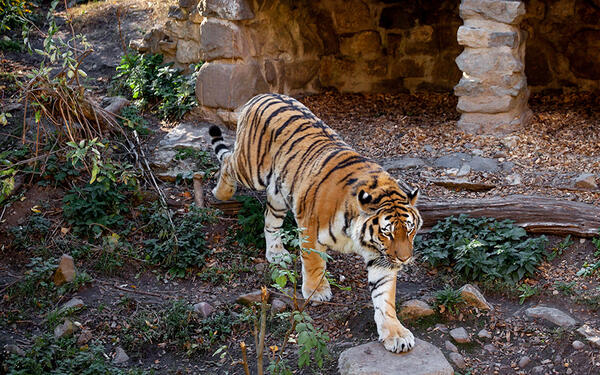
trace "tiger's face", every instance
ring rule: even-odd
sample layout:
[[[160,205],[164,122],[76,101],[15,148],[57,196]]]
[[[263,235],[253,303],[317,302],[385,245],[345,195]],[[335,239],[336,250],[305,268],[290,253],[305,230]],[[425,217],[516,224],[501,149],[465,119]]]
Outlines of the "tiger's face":
[[[422,223],[418,210],[414,207],[418,198],[418,189],[408,194],[397,188],[386,189],[384,188],[369,192],[362,190],[358,193],[358,199],[366,218],[361,229],[361,246],[372,254],[368,257],[375,265],[386,268],[399,268],[411,260],[413,253],[413,240]]]

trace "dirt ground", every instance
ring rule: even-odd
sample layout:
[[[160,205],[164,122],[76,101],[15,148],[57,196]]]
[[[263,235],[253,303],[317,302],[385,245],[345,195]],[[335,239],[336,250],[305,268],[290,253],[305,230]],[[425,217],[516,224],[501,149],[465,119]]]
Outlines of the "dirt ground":
[[[435,179],[451,176],[447,169],[426,167],[398,171],[399,177],[420,188],[425,199],[485,198],[518,194],[548,196],[600,206],[600,191],[591,189],[573,189],[572,179],[582,173],[600,174],[600,100],[598,95],[575,93],[553,97],[533,96],[529,103],[535,115],[531,126],[515,132],[516,139],[509,148],[498,138],[467,135],[457,129],[456,99],[452,94],[351,95],[328,92],[299,99],[360,152],[377,160],[403,156],[437,157],[457,152],[471,153],[479,149],[482,156],[515,163],[510,174],[519,174],[523,183],[512,185],[506,172],[470,172],[469,181],[491,183],[496,187],[486,192],[452,191],[434,184]],[[586,341],[573,330],[556,328],[542,321],[525,318],[524,309],[540,304],[555,307],[569,313],[580,323],[600,328],[600,276],[582,277],[576,275],[585,262],[593,262],[596,248],[590,239],[573,238],[573,243],[552,261],[542,264],[536,277],[525,281],[540,292],[519,304],[519,291],[502,288],[485,287],[482,292],[496,310],[487,313],[465,307],[457,314],[437,313],[432,317],[406,323],[416,336],[437,346],[448,356],[444,341],[449,340],[448,329],[464,326],[473,338],[473,343],[456,345],[466,361],[466,369],[456,371],[462,374],[600,374],[600,357],[598,348],[586,343],[584,349],[574,349],[573,340]],[[87,270],[93,279],[75,292],[62,296],[53,303],[55,308],[76,295],[84,300],[86,306],[75,318],[105,344],[107,353],[112,353],[118,340],[122,340],[129,324],[129,317],[180,298],[192,304],[203,301],[235,318],[244,314],[243,308],[235,302],[237,297],[271,283],[263,254],[257,250],[245,255],[229,254],[221,258],[218,254],[235,251],[227,237],[228,227],[236,228],[236,218],[222,217],[220,222],[211,227],[207,237],[214,252],[206,267],[182,279],[165,277],[165,271],[132,258],[114,274],[91,271],[87,262],[78,262],[77,267]],[[104,96],[125,44],[164,20],[170,1],[111,0],[88,3],[71,8],[75,32],[84,33],[95,51],[85,62],[93,95]],[[328,268],[334,278],[350,290],[335,290],[331,303],[308,307],[308,311],[316,324],[332,338],[328,346],[331,353],[322,370],[304,369],[293,372],[299,374],[337,374],[337,357],[344,349],[377,339],[363,261],[354,256],[333,253]],[[162,342],[146,343],[131,355],[130,365],[164,374],[243,374],[239,342],[254,343],[249,322],[238,325],[224,340],[188,356],[185,349]],[[25,183],[20,200],[1,208],[1,243],[10,248],[8,228],[24,224],[35,206],[45,205],[46,216],[53,222],[49,236],[60,238],[62,224],[61,201],[64,191]],[[397,288],[397,303],[414,298],[430,300],[435,292],[449,285],[460,287],[461,279],[450,271],[430,269],[417,255],[415,263],[400,273]],[[23,317],[0,325],[0,345],[16,343],[24,347],[32,344],[32,337],[44,332],[46,311],[27,310]],[[0,261],[0,294],[23,276],[32,254],[26,248],[4,253]],[[174,204],[172,209],[182,211],[192,202],[192,184],[161,183],[161,187]],[[35,56],[11,52],[0,56],[2,69],[22,75],[39,62]],[[274,318],[270,323],[265,345],[281,345],[283,326]],[[150,119],[156,138],[147,141],[150,148],[172,125]],[[550,235],[548,250],[555,248],[564,238]],[[199,276],[209,268],[216,270],[217,277],[207,280]],[[0,312],[4,318],[15,312],[3,301]],[[9,88],[2,96],[3,106],[14,101]],[[484,328],[491,332],[492,339],[477,338],[477,332]],[[521,369],[517,364],[525,355],[532,362]],[[255,351],[250,344],[248,355],[253,366]],[[575,282],[567,292],[556,286]],[[298,355],[291,349],[289,362],[294,363]],[[496,350],[492,353],[483,347],[491,343]],[[213,353],[224,346],[223,356]],[[10,82],[2,78],[1,84],[8,87]],[[215,181],[207,181],[206,192]],[[241,267],[231,273],[233,263]]]

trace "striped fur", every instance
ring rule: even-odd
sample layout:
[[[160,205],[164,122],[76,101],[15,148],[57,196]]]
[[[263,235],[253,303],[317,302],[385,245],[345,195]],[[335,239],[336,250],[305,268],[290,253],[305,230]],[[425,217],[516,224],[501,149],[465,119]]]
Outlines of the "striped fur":
[[[423,222],[415,206],[419,191],[404,191],[394,179],[373,161],[358,154],[333,131],[301,103],[287,96],[272,94],[255,96],[246,104],[239,117],[235,144],[232,151],[224,142],[220,130],[217,126],[210,128],[213,148],[222,165],[218,183],[213,192],[217,199],[226,200],[232,197],[238,183],[255,190],[266,190],[267,200],[265,219],[266,257],[270,261],[286,252],[278,235],[287,210],[292,211],[300,228],[304,228],[303,236],[307,238],[304,248],[325,251],[329,249],[363,255],[367,267],[370,290],[375,310],[375,318],[380,339],[388,350],[397,352],[410,350],[414,344],[414,337],[397,319],[395,311],[395,290],[397,270],[412,258],[413,238]],[[325,262],[316,252],[302,252],[303,295],[317,301],[329,300],[331,296],[330,283],[324,278]]]

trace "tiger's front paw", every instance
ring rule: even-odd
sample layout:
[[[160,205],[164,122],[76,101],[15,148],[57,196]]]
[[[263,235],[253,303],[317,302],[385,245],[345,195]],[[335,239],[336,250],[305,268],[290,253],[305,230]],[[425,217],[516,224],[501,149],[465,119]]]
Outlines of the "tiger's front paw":
[[[303,297],[306,299],[310,299],[310,301],[317,302],[328,301],[332,298],[332,294],[329,282],[325,279],[323,279],[320,284],[317,288],[312,288],[308,286],[303,283],[302,290]]]
[[[380,334],[379,341],[384,343],[383,344],[387,350],[395,353],[406,352],[412,349],[415,344],[415,340],[413,335],[409,330],[402,326],[400,322],[396,321],[395,323],[385,324],[388,326],[384,335]]]

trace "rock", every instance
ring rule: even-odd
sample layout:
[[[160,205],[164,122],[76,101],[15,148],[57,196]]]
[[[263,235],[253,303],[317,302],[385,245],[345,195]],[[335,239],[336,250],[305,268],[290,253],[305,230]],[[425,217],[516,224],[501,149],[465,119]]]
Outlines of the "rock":
[[[484,339],[491,339],[492,337],[491,333],[487,330],[485,329],[483,329],[479,331],[477,335],[478,335],[479,338]]]
[[[77,345],[81,347],[82,346],[86,345],[93,337],[93,335],[91,331],[87,329],[83,329],[79,336],[78,337],[77,341]]]
[[[457,327],[459,328],[452,329],[449,333],[452,338],[458,343],[467,343],[471,342],[470,336],[469,335],[466,330],[462,327]]]
[[[403,317],[409,319],[416,319],[434,314],[434,310],[425,302],[421,300],[415,299],[411,299],[413,300],[406,301],[402,303],[399,309],[399,314]]]
[[[381,56],[381,38],[378,32],[374,31],[365,31],[350,35],[349,37],[342,37],[340,44],[340,53],[343,55],[349,56],[353,58],[357,58],[373,59]]]
[[[462,355],[458,353],[452,352],[448,354],[450,359],[459,369],[464,369],[466,366],[466,364]]]
[[[488,303],[483,295],[477,287],[471,284],[466,284],[460,288],[460,292],[463,299],[470,305],[482,310],[494,310],[492,306]]]
[[[123,364],[129,361],[129,357],[126,353],[123,348],[119,346],[115,350],[115,351],[112,363],[117,364]]]
[[[445,347],[448,351],[453,352],[458,352],[458,348],[451,342],[448,340],[446,340],[445,343]]]
[[[239,58],[243,56],[246,49],[244,40],[239,27],[231,21],[225,21],[212,18],[206,18],[201,23],[198,31],[199,33],[198,39],[200,42],[200,59],[207,61],[211,61],[217,59],[224,59]]]
[[[425,165],[425,163],[422,159],[418,158],[408,157],[403,157],[399,158],[395,158],[384,160],[382,163],[382,167],[386,170],[400,169],[404,169],[417,168]]]
[[[509,185],[516,186],[514,185],[519,185],[522,183],[522,179],[520,175],[516,173],[509,175],[506,178],[506,179],[509,184]]]
[[[521,368],[525,368],[531,361],[529,356],[524,356],[519,360],[518,365]]]
[[[176,20],[183,21],[187,19],[188,17],[186,10],[174,5],[169,8],[168,15],[168,17]]]
[[[123,97],[117,96],[118,97],[113,97],[107,98],[109,102],[109,104],[103,109],[114,114],[119,114],[121,110],[125,107],[130,104],[129,100]]]
[[[435,329],[438,330],[443,333],[448,333],[449,331],[448,327],[446,325],[439,323],[438,322],[435,326]]]
[[[410,352],[399,354],[392,353],[386,350],[381,343],[373,342],[365,344],[345,350],[339,357],[338,363],[338,367],[340,375],[387,375],[392,373],[418,375],[449,375],[454,373],[452,367],[438,348],[415,337],[415,346]]]
[[[535,374],[543,374],[545,371],[545,367],[542,365],[538,365],[540,366],[536,366],[532,369],[532,373]]]
[[[462,0],[460,6],[460,10],[461,18],[466,19],[471,18],[482,19],[480,18],[496,21],[507,24],[518,24],[525,14],[525,5],[523,1],[500,0]]]
[[[206,302],[201,302],[194,304],[193,307],[194,312],[198,313],[203,319],[205,319],[212,315],[215,311],[214,307],[208,303]]]
[[[18,346],[14,344],[8,344],[4,346],[4,350],[9,353],[21,356],[25,356],[27,354],[26,353],[23,349]]]
[[[56,327],[54,331],[54,337],[57,339],[71,336],[78,328],[73,322],[68,319],[64,319],[66,320],[61,324]]]
[[[59,265],[54,275],[53,279],[56,286],[59,286],[67,282],[71,282],[75,278],[76,272],[74,262],[72,257],[66,254],[63,254],[60,259]]]
[[[525,312],[527,316],[535,318],[540,318],[549,321],[558,326],[563,327],[573,326],[578,322],[566,313],[558,309],[549,307],[541,306],[537,306],[532,308],[528,308]]]
[[[457,177],[461,177],[465,176],[469,174],[471,170],[471,168],[469,164],[463,164],[458,171],[456,175]]]
[[[246,0],[201,0],[198,5],[198,9],[201,15],[205,17],[217,17],[222,19],[239,21],[240,20],[244,20],[253,19],[254,17],[251,7]]]
[[[515,149],[513,148],[517,147],[520,137],[516,136],[507,136],[503,138],[502,138],[500,142],[506,148],[510,150],[511,149]]]
[[[453,153],[455,154],[445,155],[440,157],[433,161],[433,165],[436,167],[448,169],[449,168],[455,168],[459,169],[464,162],[469,162],[473,158],[469,155],[464,153]]]
[[[491,158],[487,158],[478,156],[473,156],[472,160],[470,161],[470,165],[472,169],[476,171],[491,172],[498,172],[500,168],[499,167],[497,160]]]
[[[574,340],[576,341],[573,341],[572,345],[574,349],[579,350],[583,349],[585,346],[586,345],[582,342],[578,340]]]
[[[580,175],[574,179],[574,186],[579,188],[586,189],[598,189],[598,185],[597,185],[595,176],[593,174],[585,173]]]
[[[202,59],[202,53],[200,44],[194,40],[189,40],[179,39],[176,44],[176,58],[177,62],[185,65],[189,64],[196,63]],[[161,49],[169,51],[173,48],[173,44],[168,43],[164,44],[161,44]]]
[[[584,324],[584,325],[577,329],[577,332],[585,337],[588,342],[594,346],[598,348],[600,348],[600,330],[592,328],[586,324]]]
[[[257,94],[267,92],[269,89],[261,74],[257,63],[236,64],[234,63],[216,63],[212,62],[203,64],[198,73],[196,84],[196,96],[201,105],[214,108],[235,109],[244,104],[252,97]]]
[[[67,302],[60,307],[60,311],[65,311],[69,309],[79,309],[84,307],[85,305],[83,301],[81,299],[77,298],[73,298]]]
[[[497,348],[492,344],[486,344],[485,346],[484,344],[484,349],[487,351],[492,354],[496,352],[497,352]]]
[[[239,296],[236,300],[237,304],[247,305],[249,306],[255,303],[261,303],[261,290],[257,290],[257,291],[252,292]],[[267,289],[267,301],[269,297],[269,293]]]
[[[283,301],[279,299],[275,298],[271,303],[271,312],[275,314],[277,313],[281,313],[285,312],[287,308],[287,304]]]

